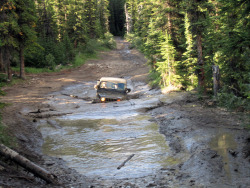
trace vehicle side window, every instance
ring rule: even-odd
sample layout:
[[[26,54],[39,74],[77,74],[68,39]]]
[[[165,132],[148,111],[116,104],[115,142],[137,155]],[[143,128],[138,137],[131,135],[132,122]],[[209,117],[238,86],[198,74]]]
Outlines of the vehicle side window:
[[[100,87],[101,88],[107,88],[107,83],[105,82],[101,82]]]
[[[107,83],[107,87],[105,88],[112,89],[112,84],[114,83],[108,82]]]
[[[125,84],[123,83],[118,83],[118,88],[116,89],[120,90],[124,90],[125,88]]]

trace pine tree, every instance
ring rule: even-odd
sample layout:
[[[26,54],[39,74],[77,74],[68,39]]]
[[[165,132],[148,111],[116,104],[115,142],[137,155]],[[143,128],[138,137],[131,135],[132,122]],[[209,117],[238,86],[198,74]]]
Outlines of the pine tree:
[[[197,59],[195,56],[194,41],[194,37],[190,30],[191,28],[191,24],[189,20],[188,15],[189,14],[185,13],[185,37],[186,41],[185,46],[186,51],[183,53],[183,57],[181,62],[179,63],[179,67],[183,67],[178,69],[179,70],[179,74],[182,75],[183,80],[182,83],[183,87],[186,88],[189,86],[197,86],[196,82],[195,71],[197,63]]]
[[[164,87],[169,86],[177,85],[178,84],[178,80],[176,79],[175,70],[176,63],[177,63],[175,59],[176,52],[175,48],[171,39],[171,36],[170,36],[167,31],[164,37],[164,41],[161,44],[161,52],[163,61],[157,63],[157,71],[160,72],[162,80],[163,85]]]
[[[98,33],[99,33],[98,36],[99,37],[103,38],[105,33],[109,32],[109,19],[108,21],[110,14],[108,10],[109,5],[109,1],[107,0],[101,0],[99,1],[98,2],[97,9],[98,15],[97,17],[98,23],[96,27],[96,30],[98,30],[97,34]]]
[[[245,0],[239,1],[228,0],[224,1],[219,1],[218,8],[219,9],[218,14],[220,15],[218,19],[218,30],[217,32],[220,36],[220,40],[216,42],[218,47],[216,53],[218,57],[218,63],[222,69],[221,74],[222,80],[227,89],[227,92],[231,92],[236,96],[245,98],[249,97],[250,89],[249,87],[250,79],[249,73],[250,69],[250,48],[249,50],[250,42],[250,2]]]
[[[203,40],[205,27],[206,13],[207,10],[205,6],[207,2],[206,0],[202,1],[197,0],[194,0],[190,1],[186,1],[185,5],[186,5],[189,18],[191,22],[191,29],[193,36],[195,36],[196,43],[197,61],[197,69],[196,69],[198,77],[198,84],[200,89],[205,89],[205,68],[204,70],[205,63],[203,53],[203,43],[202,45]]]
[[[0,25],[0,45],[1,51],[3,58],[3,62],[5,62],[5,66],[7,71],[9,81],[10,80],[12,79],[11,64],[11,51],[12,51],[16,48],[18,48],[18,40],[14,37],[19,34],[20,30],[18,26],[17,19],[18,17],[15,11],[16,11],[16,7],[15,2],[14,0],[10,1],[11,0],[4,0],[0,2],[0,16],[1,20]]]
[[[20,67],[20,78],[25,78],[25,67],[24,52],[25,48],[29,47],[31,44],[36,42],[36,33],[34,28],[36,27],[35,5],[33,0],[18,0],[16,3],[16,12],[18,17],[18,21],[17,21],[19,28],[19,32],[17,36],[15,37],[17,38],[19,43],[19,47]]]

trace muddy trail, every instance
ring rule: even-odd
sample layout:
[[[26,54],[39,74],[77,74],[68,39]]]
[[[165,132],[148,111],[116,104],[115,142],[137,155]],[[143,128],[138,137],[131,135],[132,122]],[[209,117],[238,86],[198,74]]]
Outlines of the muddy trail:
[[[150,88],[147,84],[148,69],[145,58],[137,51],[129,48],[129,43],[117,38],[117,49],[109,52],[102,52],[99,59],[89,61],[80,68],[51,74],[29,75],[29,79],[24,83],[3,89],[8,94],[0,99],[4,102],[11,103],[2,113],[4,118],[3,120],[11,135],[16,138],[18,145],[14,148],[22,155],[56,175],[61,185],[54,185],[48,184],[7,160],[1,157],[0,170],[0,186],[5,187],[163,187],[250,187],[250,132],[243,127],[237,114],[230,113],[222,109],[208,106],[206,102],[199,100],[195,92],[174,92],[163,94],[161,90]],[[95,88],[96,80],[103,76],[126,77],[130,89],[129,100],[117,102],[91,104],[91,100],[95,97]]]

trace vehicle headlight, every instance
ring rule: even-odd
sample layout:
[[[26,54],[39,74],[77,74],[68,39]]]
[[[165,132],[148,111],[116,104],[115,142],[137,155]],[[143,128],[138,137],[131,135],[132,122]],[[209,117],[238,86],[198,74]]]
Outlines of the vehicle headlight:
[[[103,97],[101,97],[101,102],[105,102],[106,99]]]

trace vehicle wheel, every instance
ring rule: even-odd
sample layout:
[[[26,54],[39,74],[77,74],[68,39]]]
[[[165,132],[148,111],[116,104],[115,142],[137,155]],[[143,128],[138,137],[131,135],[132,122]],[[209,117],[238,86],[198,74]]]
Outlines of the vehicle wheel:
[[[93,103],[100,103],[100,99],[96,98],[97,99],[93,99],[92,102]]]

